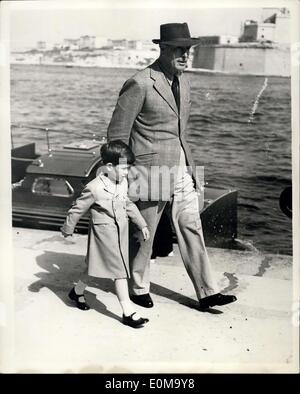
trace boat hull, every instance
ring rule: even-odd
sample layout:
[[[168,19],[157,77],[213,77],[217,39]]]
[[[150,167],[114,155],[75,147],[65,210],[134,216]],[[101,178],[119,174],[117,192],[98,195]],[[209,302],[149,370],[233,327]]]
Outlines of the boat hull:
[[[204,198],[207,202],[204,208],[200,213],[204,236],[207,246],[227,248],[232,248],[234,244],[234,240],[237,236],[237,191],[221,191],[217,189],[206,189],[206,196],[218,192],[219,196],[213,200]],[[49,204],[39,207],[35,204],[25,204],[13,199],[12,220],[14,226],[20,226],[45,229],[58,230],[64,223],[69,205],[58,209],[58,206]],[[160,234],[166,235],[168,232],[167,223],[162,217],[161,227],[159,227],[156,238],[157,250],[165,247],[161,244],[169,242],[164,235],[160,240]],[[76,231],[87,234],[90,216],[86,215],[81,218],[76,227]],[[172,229],[172,242],[176,242],[176,237]],[[157,252],[159,256],[162,253]]]
[[[74,150],[74,146],[66,151],[54,152],[50,155],[38,156],[35,152],[35,144],[29,144],[12,150],[12,225],[46,229],[59,230],[65,220],[68,210],[79,195],[85,184],[96,176],[98,159],[95,155]],[[234,248],[234,240],[237,236],[237,191],[206,187],[204,191],[204,207],[200,213],[205,241],[208,246],[227,248]],[[154,255],[164,255],[168,249],[167,244],[172,249],[172,242],[176,241],[176,237],[166,213],[164,211],[154,241]],[[35,191],[36,181],[41,178],[47,182],[54,180],[62,180],[71,187],[72,193],[62,197],[58,193],[51,195],[45,195],[45,190]],[[76,227],[77,232],[88,233],[89,217],[87,213],[80,220]],[[94,145],[90,151],[94,151]]]

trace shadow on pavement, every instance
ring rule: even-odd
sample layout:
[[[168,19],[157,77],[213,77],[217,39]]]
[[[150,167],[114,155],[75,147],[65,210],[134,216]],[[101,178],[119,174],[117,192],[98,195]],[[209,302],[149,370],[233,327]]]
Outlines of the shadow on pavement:
[[[66,306],[76,308],[75,304],[68,298],[68,293],[80,277],[85,280],[85,276],[81,276],[84,271],[84,256],[46,251],[44,253],[36,258],[37,265],[44,270],[34,274],[39,279],[29,285],[28,290],[32,292],[38,292],[45,287],[52,291]],[[119,321],[122,319],[119,316],[109,311],[103,303],[97,299],[95,294],[89,291],[85,292],[87,302],[91,308],[104,315],[115,319]],[[108,279],[103,279],[93,278],[86,276],[88,286],[95,287],[101,289],[102,291],[114,293],[114,284],[112,280]]]
[[[28,290],[32,292],[38,292],[45,287],[52,291],[67,307],[76,307],[68,297],[68,292],[80,278],[86,282],[89,287],[94,287],[105,292],[115,294],[114,285],[113,280],[104,278],[95,278],[83,274],[85,267],[84,260],[84,256],[65,253],[61,253],[49,251],[45,251],[42,255],[36,257],[37,264],[43,271],[34,274],[39,279],[29,285]],[[193,309],[200,309],[197,301],[178,293],[158,284],[151,282],[151,293],[161,296]],[[87,302],[91,308],[102,314],[120,321],[120,317],[109,311],[104,304],[97,299],[95,294],[89,291],[85,291]],[[223,312],[211,308],[205,312],[214,314],[218,314]]]

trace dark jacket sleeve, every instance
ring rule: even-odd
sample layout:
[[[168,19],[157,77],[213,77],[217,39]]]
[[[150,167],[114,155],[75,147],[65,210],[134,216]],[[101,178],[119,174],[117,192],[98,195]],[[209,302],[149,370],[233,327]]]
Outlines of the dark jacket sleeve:
[[[129,143],[130,135],[132,127],[136,118],[141,110],[143,106],[144,100],[144,93],[142,88],[135,79],[130,79],[125,82],[120,92],[118,100],[109,125],[108,127],[107,136],[108,141],[120,139],[127,144]]]

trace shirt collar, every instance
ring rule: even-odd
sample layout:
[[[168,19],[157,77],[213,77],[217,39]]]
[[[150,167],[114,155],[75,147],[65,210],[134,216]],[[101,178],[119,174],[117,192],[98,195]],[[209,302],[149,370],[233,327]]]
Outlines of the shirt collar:
[[[104,190],[112,194],[115,194],[117,190],[117,183],[116,183],[112,181],[106,176],[105,176],[103,172],[100,172],[98,175],[98,176],[100,180],[104,185]]]
[[[114,182],[107,177],[103,172],[101,172],[96,176],[98,176],[100,180],[104,185],[104,190],[112,194],[118,195],[120,190],[119,187],[124,184],[125,179],[121,179],[123,180],[119,183],[120,182]]]
[[[165,76],[169,82],[171,84],[172,84],[174,76],[175,75],[173,75],[165,69],[161,62],[158,60],[159,67],[160,67]]]

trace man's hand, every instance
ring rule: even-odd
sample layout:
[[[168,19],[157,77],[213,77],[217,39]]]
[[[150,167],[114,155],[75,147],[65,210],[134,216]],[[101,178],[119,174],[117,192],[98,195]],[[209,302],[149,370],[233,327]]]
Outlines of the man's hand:
[[[144,240],[145,241],[150,239],[150,233],[148,227],[144,227],[141,231],[142,231]]]
[[[66,233],[63,229],[62,227],[61,229],[60,229],[63,236],[63,237],[67,238],[65,237],[72,236],[72,234]]]

